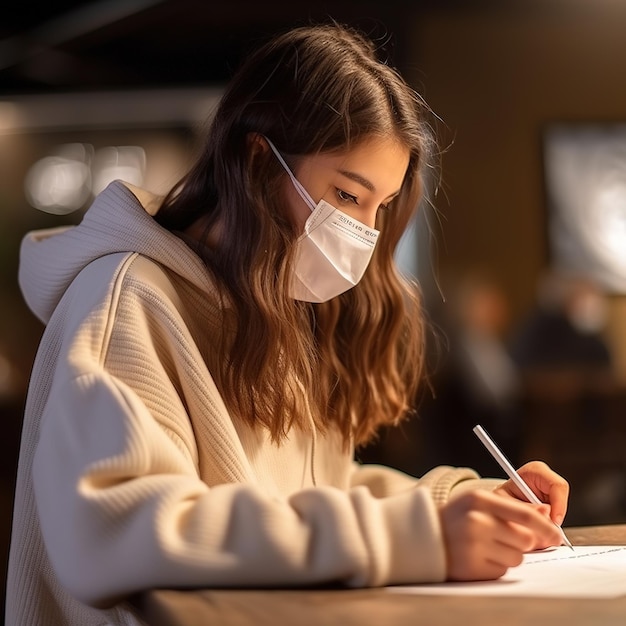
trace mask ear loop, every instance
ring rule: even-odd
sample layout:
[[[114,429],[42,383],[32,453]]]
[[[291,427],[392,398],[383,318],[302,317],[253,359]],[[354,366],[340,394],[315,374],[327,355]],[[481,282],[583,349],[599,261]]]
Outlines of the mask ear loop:
[[[293,174],[282,156],[271,141],[266,136],[265,138],[270,147],[289,176],[295,188],[298,193],[309,207],[311,211],[315,210],[316,206],[312,198]]]

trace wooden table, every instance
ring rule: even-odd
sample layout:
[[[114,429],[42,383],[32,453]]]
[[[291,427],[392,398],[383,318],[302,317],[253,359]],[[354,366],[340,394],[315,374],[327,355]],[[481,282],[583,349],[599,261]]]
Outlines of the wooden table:
[[[405,626],[411,625],[436,626],[527,626],[626,626],[626,596],[614,599],[568,599],[438,596],[392,594],[384,589],[264,590],[203,590],[154,590],[143,595],[138,604],[143,617],[150,626]],[[568,528],[566,533],[574,545],[626,545],[626,524],[605,526]]]

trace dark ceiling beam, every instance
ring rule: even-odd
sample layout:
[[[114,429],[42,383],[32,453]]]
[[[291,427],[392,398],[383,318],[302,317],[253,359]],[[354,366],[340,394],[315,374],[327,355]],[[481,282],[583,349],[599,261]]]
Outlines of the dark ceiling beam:
[[[143,11],[165,0],[101,0],[83,5],[46,22],[34,28],[0,41],[0,70],[21,64],[35,56],[40,55],[63,44],[112,24]]]

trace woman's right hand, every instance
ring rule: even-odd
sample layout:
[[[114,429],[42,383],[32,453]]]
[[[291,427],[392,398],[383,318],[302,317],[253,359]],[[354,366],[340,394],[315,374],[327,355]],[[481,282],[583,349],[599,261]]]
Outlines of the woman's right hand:
[[[447,555],[447,579],[456,581],[489,580],[500,578],[509,568],[521,564],[524,554],[536,545],[560,545],[563,540],[558,528],[549,518],[549,506],[531,504],[503,497],[487,490],[474,490],[452,499],[440,508],[440,515]]]

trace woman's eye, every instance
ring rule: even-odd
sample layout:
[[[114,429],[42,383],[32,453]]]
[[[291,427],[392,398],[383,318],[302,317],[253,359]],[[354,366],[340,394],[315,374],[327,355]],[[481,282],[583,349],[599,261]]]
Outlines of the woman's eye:
[[[354,204],[358,204],[356,196],[354,196],[340,189],[336,190],[337,195],[341,201],[346,202],[350,202]]]

